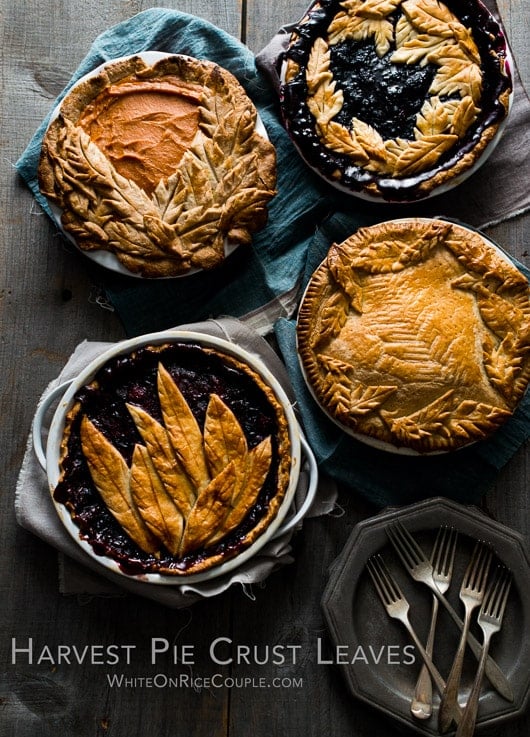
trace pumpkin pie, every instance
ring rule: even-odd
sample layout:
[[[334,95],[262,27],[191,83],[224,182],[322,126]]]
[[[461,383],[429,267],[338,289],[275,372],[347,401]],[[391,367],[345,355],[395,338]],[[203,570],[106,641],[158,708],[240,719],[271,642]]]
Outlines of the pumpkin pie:
[[[139,55],[110,62],[75,86],[66,97],[43,139],[39,168],[39,182],[42,193],[59,209],[61,226],[84,252],[109,251],[128,272],[145,277],[178,276],[199,269],[211,269],[222,263],[228,250],[251,242],[252,233],[264,226],[267,219],[267,204],[275,193],[276,173],[274,146],[257,129],[257,111],[234,76],[214,63],[178,55],[157,55],[157,60],[150,64]]]

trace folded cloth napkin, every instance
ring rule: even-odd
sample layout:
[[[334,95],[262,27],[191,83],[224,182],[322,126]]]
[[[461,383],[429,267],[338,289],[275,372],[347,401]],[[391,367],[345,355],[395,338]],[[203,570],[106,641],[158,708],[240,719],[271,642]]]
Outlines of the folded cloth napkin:
[[[488,440],[448,454],[416,457],[395,454],[373,448],[350,437],[326,417],[309,392],[299,366],[296,347],[296,321],[281,318],[275,326],[276,337],[288,370],[308,439],[318,462],[319,468],[344,487],[364,497],[377,506],[409,504],[432,496],[445,496],[462,503],[477,503],[485,492],[492,486],[499,471],[530,436],[530,392],[527,392],[517,410],[507,423]],[[307,269],[303,279],[304,285],[327,253],[330,243],[343,241],[351,233],[349,216],[335,214],[324,223],[312,241],[308,254]],[[516,264],[529,279],[530,271],[521,264]]]
[[[77,79],[103,62],[120,56],[148,50],[182,53],[214,61],[232,72],[238,79],[256,106],[277,152],[278,183],[276,196],[269,205],[268,225],[254,236],[252,248],[238,250],[221,269],[178,279],[152,281],[119,276],[87,262],[121,320],[128,335],[135,335],[221,314],[243,317],[253,327],[262,333],[269,332],[278,316],[289,317],[295,309],[310,243],[315,230],[328,214],[341,210],[349,215],[352,232],[361,225],[377,222],[399,215],[446,215],[480,227],[504,220],[528,209],[530,194],[527,184],[530,173],[530,153],[526,138],[530,116],[530,104],[516,73],[515,102],[503,140],[484,168],[454,192],[411,206],[369,203],[340,193],[310,171],[299,157],[280,121],[275,86],[277,82],[276,64],[289,30],[285,27],[257,57],[258,70],[253,55],[248,48],[223,31],[197,17],[169,9],[153,8],[107,30],[96,39],[54,107]],[[38,188],[37,167],[42,139],[48,122],[46,118],[15,165],[45,211],[51,213]],[[493,0],[486,2],[496,12]]]
[[[270,573],[292,561],[290,541],[292,536],[292,530],[270,541],[252,558],[227,574],[202,583],[191,584],[159,585],[150,584],[113,573],[97,563],[78,546],[62,525],[53,505],[48,487],[46,476],[35,457],[30,436],[17,484],[15,507],[18,523],[76,561],[106,578],[126,591],[143,596],[174,608],[186,607],[199,599],[214,596],[223,592],[236,583],[244,586],[263,581]],[[294,398],[286,370],[278,356],[262,337],[235,319],[225,318],[182,326],[182,328],[222,338],[234,343],[260,358],[276,377],[290,398]],[[56,386],[75,376],[94,359],[109,347],[108,343],[85,342],[77,347],[59,376],[47,389],[44,397]],[[316,516],[328,513],[335,507],[335,486],[324,483],[319,486],[316,497],[307,516]],[[301,473],[293,507],[298,508],[303,501],[309,484],[308,469]],[[69,591],[69,582],[62,580],[62,591]],[[91,586],[88,582],[86,593],[90,593]]]

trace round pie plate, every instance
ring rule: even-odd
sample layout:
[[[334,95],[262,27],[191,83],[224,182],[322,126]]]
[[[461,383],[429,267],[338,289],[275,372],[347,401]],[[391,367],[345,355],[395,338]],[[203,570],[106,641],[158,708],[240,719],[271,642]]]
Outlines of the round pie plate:
[[[514,61],[503,31],[499,26],[499,34],[503,41],[504,63],[504,73],[511,83],[511,87],[506,115],[500,123],[496,134],[485,148],[478,160],[470,167],[459,175],[433,189],[426,195],[418,199],[405,200],[401,199],[395,200],[361,190],[356,190],[346,186],[328,176],[317,167],[311,164],[293,137],[291,139],[299,154],[309,168],[333,187],[342,193],[356,197],[365,201],[383,204],[408,204],[423,200],[427,200],[450,191],[457,187],[479,170],[486,162],[494,151],[502,137],[508,121],[514,98],[513,79]],[[285,61],[280,66],[280,79],[281,85],[285,85],[285,74],[287,65]],[[498,27],[497,21],[483,3],[478,0],[476,1],[488,14]],[[403,178],[402,183],[405,187],[416,180]],[[381,180],[383,185],[386,180]]]
[[[63,228],[61,220],[62,210],[59,206],[47,199],[48,206],[51,212],[54,222],[64,236],[76,249],[93,262],[116,273],[140,279],[178,279],[187,277],[202,272],[203,268],[193,267],[181,274],[170,276],[146,277],[132,271],[125,267],[113,253],[105,250],[84,250],[79,247],[75,239]],[[144,61],[147,65],[152,65],[164,58],[170,58],[177,55],[169,53],[154,51],[145,51],[129,56],[115,58],[103,63],[76,81],[67,94],[90,79],[98,76],[107,66],[111,66],[130,58],[137,57]],[[256,130],[264,140],[269,140],[266,128],[257,112],[256,125]],[[239,245],[225,241],[224,248],[226,258],[236,251]],[[59,116],[62,100],[54,109],[51,114],[48,126]],[[177,56],[186,58],[186,54]]]
[[[426,452],[422,452],[403,446],[396,445],[356,432],[332,415],[317,397],[305,370],[297,344],[298,362],[305,384],[312,397],[327,418],[348,435],[374,448],[395,454],[410,456],[426,456],[443,455],[456,450],[438,450]],[[486,243],[496,250],[498,254],[513,266],[514,264],[512,257],[500,246],[479,230],[463,223],[443,217],[434,219],[453,223],[461,228],[466,229],[471,233],[478,233]],[[309,285],[309,281],[300,301],[300,306],[304,301]],[[413,219],[422,222],[428,222],[433,219],[419,217]],[[406,221],[411,218],[398,218],[387,222],[395,222]],[[461,447],[468,448],[477,441],[473,441]],[[326,261],[325,257],[315,272]]]
[[[518,533],[488,518],[478,509],[461,505],[442,498],[434,498],[408,507],[387,510],[357,525],[333,566],[322,600],[322,605],[332,643],[326,658],[337,663],[352,695],[409,728],[423,734],[438,735],[439,694],[434,690],[432,717],[420,721],[412,716],[410,706],[422,661],[402,624],[388,617],[365,567],[368,559],[375,554],[380,554],[410,605],[409,618],[421,641],[426,642],[431,616],[432,594],[426,585],[414,581],[406,571],[389,542],[386,531],[389,524],[399,520],[429,557],[438,528],[442,526],[453,527],[458,533],[454,570],[451,584],[446,596],[461,618],[465,612],[457,594],[476,540],[491,544],[496,558],[512,571],[513,579],[501,630],[492,638],[490,654],[504,673],[513,692],[513,701],[509,702],[495,692],[485,679],[479,703],[477,729],[521,715],[528,705],[530,690],[530,639],[520,636],[530,628],[530,561],[527,546]],[[447,679],[459,639],[459,630],[440,605],[433,659],[443,678]],[[459,701],[464,704],[474,679],[477,663],[468,647],[466,651]],[[481,643],[482,639],[475,609],[471,630]]]
[[[190,331],[169,330],[145,335],[115,344],[93,361],[74,379],[57,387],[46,396],[39,406],[33,422],[33,443],[36,456],[47,475],[52,501],[58,515],[66,530],[80,547],[98,564],[126,578],[159,585],[173,585],[202,582],[229,573],[254,556],[271,540],[293,529],[301,520],[310,507],[316,493],[318,476],[315,458],[302,434],[290,402],[281,385],[259,357],[233,343],[216,337]],[[76,392],[90,382],[100,368],[110,360],[120,355],[125,355],[143,346],[164,344],[173,342],[187,343],[215,349],[244,363],[254,370],[272,391],[281,405],[288,423],[288,432],[291,449],[291,464],[288,488],[275,517],[256,540],[234,557],[225,562],[194,574],[176,574],[144,573],[133,575],[124,572],[118,563],[110,557],[95,553],[90,543],[81,538],[79,528],[72,519],[68,509],[54,499],[54,491],[60,478],[60,453],[66,417],[73,405]],[[294,510],[294,500],[302,467],[307,469],[309,479],[304,501]],[[45,446],[42,439],[45,432],[46,419],[50,408],[59,399],[51,420]]]

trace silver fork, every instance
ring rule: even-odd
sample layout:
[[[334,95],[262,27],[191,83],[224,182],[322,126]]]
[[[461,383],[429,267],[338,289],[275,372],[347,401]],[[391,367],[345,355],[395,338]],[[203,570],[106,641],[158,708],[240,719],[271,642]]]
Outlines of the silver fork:
[[[458,534],[455,528],[444,526],[438,530],[430,558],[433,568],[433,579],[441,593],[445,593],[450,585],[452,574]],[[411,703],[411,712],[417,719],[428,719],[432,714],[432,682],[427,666],[423,663],[416,685],[414,696]],[[425,647],[426,651],[432,658],[439,605],[438,598],[433,594],[432,600],[431,621],[427,641]]]
[[[429,587],[459,628],[463,630],[463,622],[445,597],[439,590],[433,578],[433,567],[418,544],[400,521],[397,520],[387,527],[387,534],[393,546],[405,567],[414,580],[423,583]],[[507,701],[513,702],[513,691],[507,679],[499,667],[492,658],[488,656],[485,666],[485,672],[491,684],[499,694],[503,696]],[[482,647],[470,631],[467,637],[468,645],[477,659],[481,657]]]
[[[447,682],[446,688],[440,705],[439,718],[439,731],[444,734],[451,726],[454,704],[457,702],[462,670],[466,642],[471,620],[472,613],[483,601],[493,552],[483,543],[477,542],[462,581],[459,596],[464,606],[465,611],[464,624],[460,640]]]
[[[471,737],[474,731],[477,715],[479,699],[491,637],[501,628],[512,579],[510,571],[503,566],[499,565],[485,596],[478,617],[478,623],[483,633],[483,648],[473,686],[455,737]]]
[[[410,622],[408,614],[410,607],[408,602],[401,591],[397,583],[390,573],[381,556],[377,553],[367,561],[367,568],[379,596],[389,616],[400,621],[407,630],[423,660],[441,695],[444,691],[446,684],[431,658],[423,646]],[[462,710],[457,702],[452,718],[458,723],[462,715]]]

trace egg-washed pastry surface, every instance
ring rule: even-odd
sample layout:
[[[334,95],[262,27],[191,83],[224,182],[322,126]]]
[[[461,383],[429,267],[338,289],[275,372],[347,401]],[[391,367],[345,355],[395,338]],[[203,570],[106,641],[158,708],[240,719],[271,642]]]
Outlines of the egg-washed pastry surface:
[[[312,276],[299,311],[297,332],[299,356],[310,388],[323,409],[343,427],[362,438],[423,453],[452,450],[489,436],[510,417],[527,388],[530,377],[530,295],[527,279],[506,256],[477,233],[443,220],[403,219],[364,228],[340,244],[333,244],[325,260]]]
[[[217,350],[183,342],[158,346],[148,346],[110,361],[87,386],[78,391],[72,410],[68,414],[61,450],[61,478],[54,492],[55,500],[67,506],[82,536],[97,553],[114,559],[126,574],[154,572],[184,576],[206,570],[236,556],[258,538],[274,519],[290,482],[291,460],[287,422],[282,407],[273,392],[248,365]]]
[[[61,210],[61,224],[81,249],[111,251],[126,269],[144,277],[177,276],[194,269],[212,269],[225,259],[225,246],[249,245],[252,233],[266,225],[268,203],[275,193],[276,165],[274,146],[256,131],[257,111],[234,75],[211,62],[175,55],[149,65],[139,57],[130,57],[105,66],[96,76],[87,78],[67,95],[44,138],[39,167],[39,183],[42,193]]]
[[[321,0],[314,4],[293,32],[285,58],[282,109],[286,127],[308,163],[327,179],[350,190],[393,201],[421,199],[471,168],[479,160],[487,145],[492,141],[508,111],[511,82],[506,69],[506,42],[499,27],[482,4],[469,0]]]

